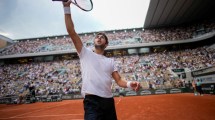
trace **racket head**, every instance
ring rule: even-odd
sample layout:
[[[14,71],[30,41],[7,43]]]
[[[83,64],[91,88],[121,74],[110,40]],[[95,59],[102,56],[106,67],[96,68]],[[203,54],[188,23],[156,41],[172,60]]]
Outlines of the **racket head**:
[[[72,3],[76,5],[78,7],[84,11],[91,11],[93,8],[93,4],[92,0],[74,0],[74,3],[72,0]]]

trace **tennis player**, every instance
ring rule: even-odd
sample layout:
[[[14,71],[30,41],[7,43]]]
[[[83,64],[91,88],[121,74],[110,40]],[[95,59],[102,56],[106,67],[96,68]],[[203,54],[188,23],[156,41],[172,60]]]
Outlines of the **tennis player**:
[[[73,42],[79,56],[80,60],[82,75],[82,87],[81,92],[84,98],[84,119],[87,120],[117,120],[117,118],[113,96],[111,91],[112,79],[113,78],[119,86],[125,88],[127,87],[132,89],[136,91],[140,88],[140,86],[139,82],[133,81],[126,81],[121,78],[114,63],[114,60],[110,58],[105,57],[103,54],[104,54],[104,50],[108,45],[108,40],[107,36],[103,33],[98,33],[95,38],[94,41],[94,49],[92,50],[89,49],[84,46],[80,38],[76,32],[74,28],[74,26],[73,21],[71,17],[70,6],[71,2],[70,0],[66,2],[63,2],[65,17],[65,22],[67,30],[67,31]]]

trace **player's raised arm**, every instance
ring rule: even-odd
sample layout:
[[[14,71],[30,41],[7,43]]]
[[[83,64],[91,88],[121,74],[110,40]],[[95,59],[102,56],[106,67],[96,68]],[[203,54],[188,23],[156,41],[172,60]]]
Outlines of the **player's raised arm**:
[[[71,0],[66,1],[68,2],[63,2],[64,10],[65,18],[65,22],[67,30],[67,31],[73,42],[78,53],[80,53],[82,48],[83,44],[80,38],[76,32],[74,26],[74,22],[73,24],[70,8]]]

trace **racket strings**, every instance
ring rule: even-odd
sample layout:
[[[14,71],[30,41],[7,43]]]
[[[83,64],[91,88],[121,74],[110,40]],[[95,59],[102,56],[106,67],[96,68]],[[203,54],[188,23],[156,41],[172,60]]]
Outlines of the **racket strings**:
[[[92,3],[92,1],[90,0],[75,0],[76,4],[81,8],[85,10],[91,10],[93,6]]]

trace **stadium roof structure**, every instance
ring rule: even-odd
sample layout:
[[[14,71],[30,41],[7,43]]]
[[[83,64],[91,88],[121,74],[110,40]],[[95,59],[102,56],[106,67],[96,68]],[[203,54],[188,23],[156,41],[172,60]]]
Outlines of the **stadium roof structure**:
[[[12,43],[13,43],[13,40],[9,38],[2,35],[0,35],[0,40],[2,41],[6,41]]]
[[[148,28],[152,28],[170,26],[175,26],[181,24],[193,22],[203,20],[210,19],[214,19],[215,17],[215,0],[151,0],[149,6],[145,21],[143,28],[147,29]]]

